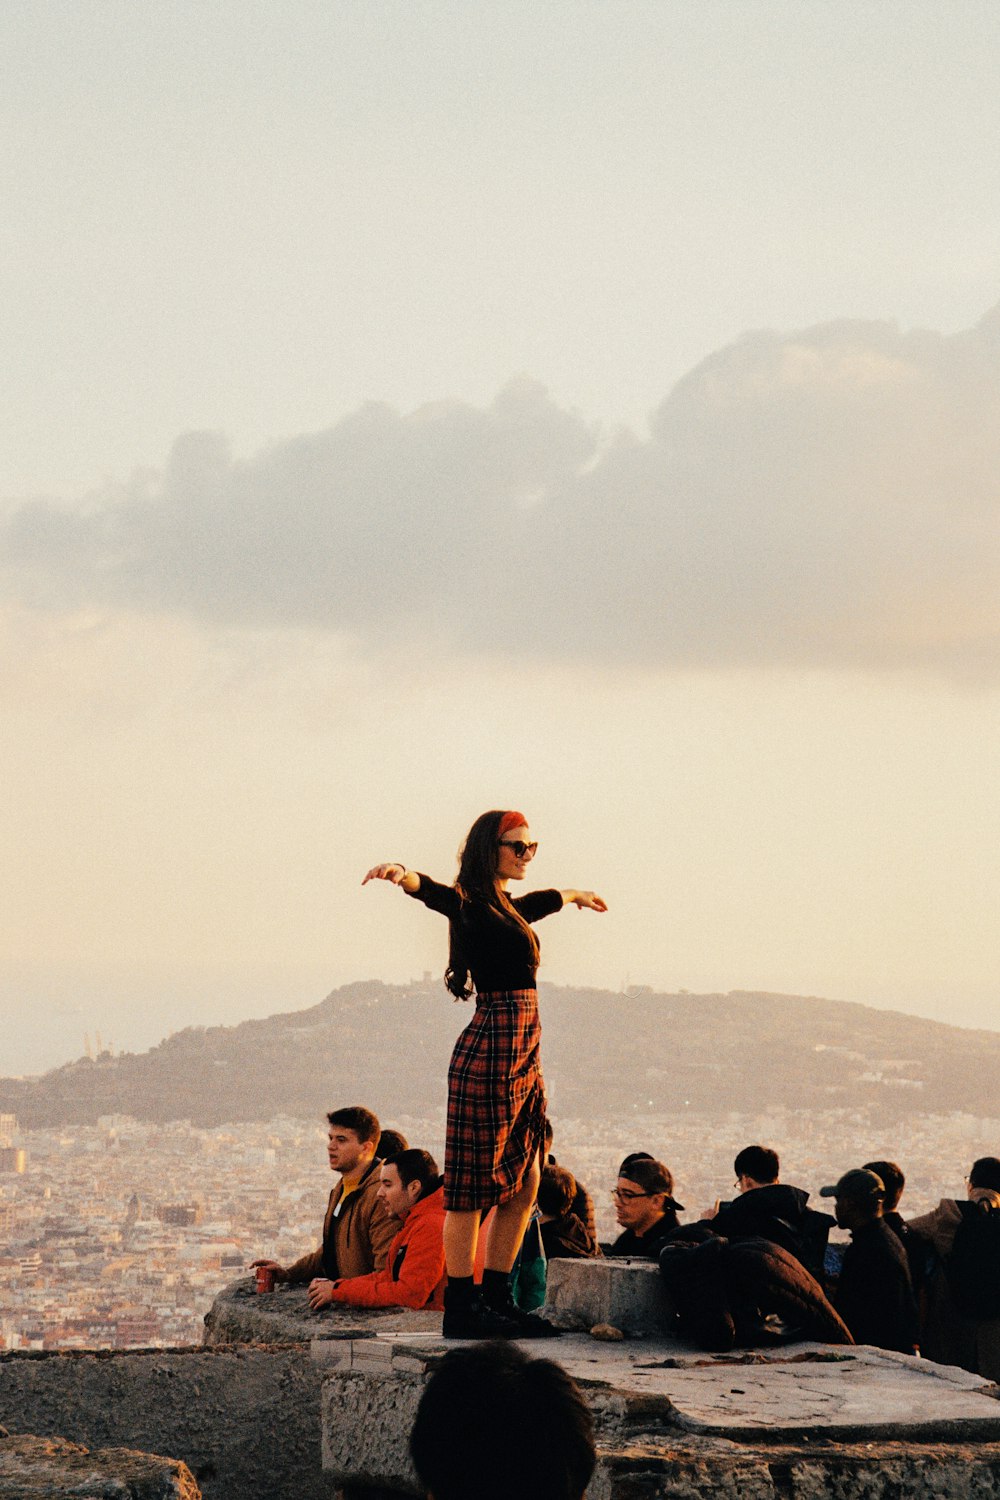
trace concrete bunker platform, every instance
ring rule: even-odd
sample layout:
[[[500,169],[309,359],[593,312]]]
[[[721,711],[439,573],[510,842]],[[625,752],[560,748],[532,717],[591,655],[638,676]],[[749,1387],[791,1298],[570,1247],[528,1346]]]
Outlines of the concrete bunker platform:
[[[751,1500],[816,1500],[820,1495],[875,1500],[1000,1499],[1000,1388],[969,1372],[880,1350],[799,1343],[773,1350],[707,1355],[663,1332],[669,1308],[655,1267],[638,1262],[553,1262],[546,1312],[568,1330],[558,1339],[524,1343],[526,1353],[556,1359],[579,1382],[594,1415],[599,1461],[587,1500],[653,1500],[657,1497],[731,1496]],[[434,1334],[384,1331],[372,1337],[314,1344],[313,1357],[325,1370],[321,1401],[323,1467],[343,1497],[420,1495],[408,1454],[408,1435],[426,1378],[453,1344]],[[623,1339],[593,1337],[586,1328],[608,1324],[629,1335]]]
[[[579,1333],[525,1344],[527,1354],[555,1358],[579,1382],[594,1415],[600,1461],[587,1500],[651,1500],[658,1496],[731,1495],[811,1499],[821,1494],[921,1500],[1000,1495],[1000,1389],[967,1372],[869,1348],[839,1349],[813,1344],[790,1345],[781,1350],[712,1356],[686,1350],[667,1338],[610,1344]],[[407,1452],[408,1435],[426,1378],[450,1346],[444,1339],[386,1334],[371,1339],[327,1344],[315,1355],[328,1368],[322,1391],[323,1465],[344,1494],[420,1495]]]

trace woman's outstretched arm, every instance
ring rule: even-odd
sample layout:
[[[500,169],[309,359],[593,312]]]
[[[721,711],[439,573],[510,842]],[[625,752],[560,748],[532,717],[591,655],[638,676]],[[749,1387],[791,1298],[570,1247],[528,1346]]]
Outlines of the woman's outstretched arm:
[[[560,891],[564,906],[573,903],[580,909],[589,909],[599,912],[604,912],[608,910],[606,902],[594,892],[570,889]]]
[[[414,894],[419,890],[421,882],[419,874],[409,869],[399,861],[378,864],[370,869],[363,878],[362,885],[372,880],[385,880],[401,886],[407,893]]]

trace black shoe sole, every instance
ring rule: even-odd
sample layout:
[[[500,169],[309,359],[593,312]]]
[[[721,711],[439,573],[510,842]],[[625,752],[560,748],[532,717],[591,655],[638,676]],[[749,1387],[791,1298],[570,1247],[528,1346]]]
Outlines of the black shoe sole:
[[[487,1308],[481,1308],[474,1310],[456,1312],[445,1310],[442,1327],[442,1336],[449,1339],[489,1340],[494,1339],[514,1339],[525,1336],[517,1322]]]
[[[534,1314],[520,1312],[515,1320],[519,1330],[517,1337],[528,1339],[536,1339],[553,1338],[561,1336],[564,1330],[558,1327],[547,1320]]]

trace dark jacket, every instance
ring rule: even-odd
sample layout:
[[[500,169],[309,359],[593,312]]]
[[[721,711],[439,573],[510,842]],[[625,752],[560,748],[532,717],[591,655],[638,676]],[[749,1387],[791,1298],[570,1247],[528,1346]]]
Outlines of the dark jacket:
[[[793,1186],[776,1183],[749,1189],[732,1201],[724,1205],[709,1223],[714,1232],[731,1240],[750,1238],[764,1238],[782,1246],[798,1258],[802,1249],[802,1221],[809,1195],[807,1191]]]
[[[664,1246],[660,1256],[660,1271],[675,1310],[679,1334],[701,1348],[715,1352],[776,1342],[777,1337],[815,1340],[835,1344],[851,1344],[851,1332],[826,1297],[821,1287],[794,1256],[773,1242],[760,1238],[731,1242],[710,1233],[705,1225],[687,1228]],[[775,1314],[785,1326],[785,1333],[777,1336],[765,1320]],[[700,1242],[693,1237],[703,1229],[706,1235]]]
[[[775,1183],[747,1190],[731,1202],[724,1205],[709,1223],[712,1230],[732,1241],[750,1238],[763,1238],[781,1246],[795,1256],[818,1281],[823,1285],[823,1263],[829,1232],[836,1222],[833,1217],[808,1208],[808,1191],[789,1185]]]
[[[939,1263],[927,1273],[924,1295],[926,1304],[921,1343],[922,1353],[941,1363],[954,1364],[1000,1383],[1000,1318],[978,1319],[963,1317],[955,1304],[945,1265],[952,1251],[956,1234],[963,1217],[963,1202],[943,1198],[936,1209],[909,1222],[908,1228],[932,1247]],[[973,1189],[970,1195],[972,1200],[988,1200],[994,1211],[1000,1211],[1000,1196],[985,1189]]]
[[[342,1210],[338,1212],[343,1196],[343,1182],[339,1182],[330,1195],[324,1220],[322,1245],[293,1263],[279,1279],[291,1282],[308,1282],[317,1277],[338,1278],[362,1276],[385,1268],[389,1247],[400,1224],[377,1196],[381,1160],[375,1157],[356,1188],[344,1201]]]
[[[662,1246],[678,1227],[679,1222],[675,1211],[669,1208],[658,1222],[644,1235],[640,1236],[630,1229],[624,1230],[606,1251],[609,1256],[639,1258],[657,1260]]]
[[[547,1260],[562,1258],[586,1258],[599,1256],[601,1252],[596,1240],[588,1233],[585,1224],[572,1211],[541,1224],[541,1240]]]
[[[852,1232],[852,1240],[844,1253],[834,1304],[849,1328],[856,1342],[911,1354],[919,1343],[918,1318],[906,1254],[898,1238],[882,1219],[878,1219]]]
[[[896,1210],[883,1213],[883,1221],[892,1232],[896,1234],[906,1253],[914,1295],[919,1304],[921,1292],[933,1263],[933,1252],[929,1242],[913,1230]]]

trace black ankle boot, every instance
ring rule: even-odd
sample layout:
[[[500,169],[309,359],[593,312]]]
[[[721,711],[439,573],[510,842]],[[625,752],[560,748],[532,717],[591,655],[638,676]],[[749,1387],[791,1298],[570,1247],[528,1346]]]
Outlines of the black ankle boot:
[[[518,1330],[516,1337],[529,1339],[561,1336],[562,1330],[539,1314],[528,1312],[518,1307],[513,1297],[509,1277],[503,1274],[486,1271],[483,1276],[482,1291],[484,1302],[489,1309],[516,1325]]]
[[[495,1339],[510,1339],[524,1336],[517,1321],[488,1306],[476,1287],[471,1294],[463,1287],[456,1289],[449,1283],[445,1289],[442,1334],[447,1338],[482,1340]]]

